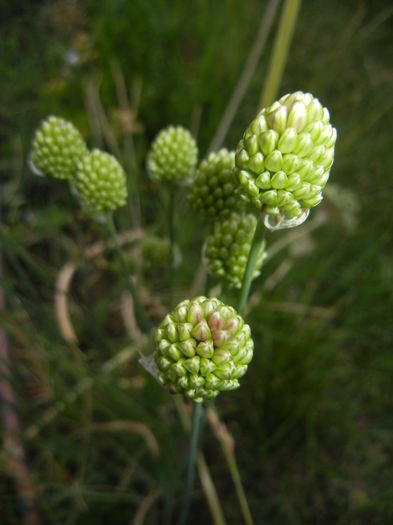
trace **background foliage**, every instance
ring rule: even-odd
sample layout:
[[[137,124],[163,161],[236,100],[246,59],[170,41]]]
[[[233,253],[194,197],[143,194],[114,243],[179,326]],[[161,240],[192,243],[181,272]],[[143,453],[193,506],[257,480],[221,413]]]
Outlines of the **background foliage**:
[[[85,218],[64,184],[32,176],[26,162],[34,128],[49,112],[67,117],[79,127],[90,145],[117,150],[128,170],[137,176],[143,227],[151,234],[165,236],[165,193],[148,179],[144,169],[147,147],[156,133],[170,122],[192,128],[204,156],[250,49],[263,10],[258,0],[236,1],[124,0],[32,2],[1,2],[0,102],[1,242],[5,276],[2,281],[8,308],[0,313],[0,322],[8,333],[13,365],[12,376],[31,481],[42,523],[61,524],[132,523],[147,495],[158,496],[144,522],[171,524],[182,488],[181,470],[188,444],[171,399],[138,364],[136,355],[109,373],[104,365],[130,344],[120,316],[121,279],[110,255],[86,262],[71,289],[72,315],[80,342],[79,349],[62,340],[52,309],[56,275],[66,261],[78,258],[84,245],[104,237],[104,227]],[[280,92],[300,90],[312,92],[329,108],[339,135],[331,179],[333,190],[307,224],[319,225],[297,237],[277,234],[267,242],[289,241],[284,248],[272,254],[255,286],[249,318],[256,343],[255,357],[240,391],[222,395],[216,403],[235,440],[238,460],[255,523],[382,524],[392,523],[393,446],[392,261],[391,245],[393,76],[392,9],[390,2],[303,2]],[[190,293],[204,235],[199,219],[189,210],[182,193],[178,211],[178,233],[183,259],[176,276],[176,295],[179,299]],[[229,524],[242,522],[237,503],[220,449],[210,431],[205,432],[204,449]],[[272,46],[272,36],[224,144],[232,149],[256,110]],[[20,523],[22,511],[5,453],[0,458],[1,512],[5,523]],[[144,269],[145,283],[160,306],[151,312],[158,322],[166,299],[167,284],[158,261],[148,259]],[[198,484],[190,523],[208,523],[211,517]],[[139,221],[134,193],[130,207],[119,212],[118,221],[124,230]],[[131,427],[118,427],[118,422],[142,422],[142,434]],[[122,104],[122,78],[130,97],[130,106]]]

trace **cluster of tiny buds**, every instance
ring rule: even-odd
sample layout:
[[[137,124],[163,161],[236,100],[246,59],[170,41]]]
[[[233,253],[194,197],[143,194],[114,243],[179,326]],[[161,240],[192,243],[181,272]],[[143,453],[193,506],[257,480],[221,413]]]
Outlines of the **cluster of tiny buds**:
[[[232,307],[226,305],[216,298],[207,298],[203,296],[181,302],[172,313],[166,316],[156,333],[156,349],[154,357],[159,370],[159,380],[163,385],[167,385],[172,393],[182,393],[197,402],[215,397],[220,391],[232,390],[239,387],[239,378],[244,375],[253,354],[253,344],[250,329]]]

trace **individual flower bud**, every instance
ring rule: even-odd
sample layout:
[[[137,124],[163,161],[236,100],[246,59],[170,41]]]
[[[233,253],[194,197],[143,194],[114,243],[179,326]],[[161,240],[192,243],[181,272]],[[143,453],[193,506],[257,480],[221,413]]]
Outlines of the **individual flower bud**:
[[[217,396],[219,392],[233,390],[239,387],[239,378],[245,374],[253,355],[253,344],[250,328],[232,307],[226,305],[217,299],[200,296],[180,303],[173,312],[167,315],[156,332],[154,359],[159,371],[158,378],[161,384],[168,386],[171,393],[181,393],[199,403]]]
[[[158,180],[166,180],[171,182],[184,181],[191,178],[193,176],[197,162],[198,154],[198,149],[195,141],[189,131],[182,127],[169,126],[158,134],[153,143],[149,152],[147,164],[148,170],[152,177]]]
[[[198,211],[203,215],[211,218],[224,217],[229,216],[232,211],[239,211],[244,204],[240,196],[240,189],[233,176],[234,162],[234,152],[230,152],[226,149],[222,149],[217,152],[213,152],[204,160],[200,164],[196,172],[190,188],[189,201],[193,208]]]
[[[241,286],[256,227],[257,220],[252,214],[242,215],[233,212],[228,219],[214,222],[212,231],[205,241],[203,252],[203,258],[209,272],[213,275],[229,282],[231,286],[238,288]],[[266,257],[265,246],[264,242],[260,249],[253,277],[253,279],[259,276],[263,262]]]
[[[77,164],[87,152],[87,147],[82,137],[73,124],[61,118],[54,116],[50,116],[42,122],[36,131],[33,139],[30,160],[30,166],[35,173],[60,179],[72,179],[75,175]]]
[[[121,206],[125,205],[127,197],[126,175],[123,169],[116,159],[111,155],[98,149],[94,149],[81,160],[78,164],[75,180],[75,188],[79,197],[88,210],[95,213],[106,212],[110,212]]]
[[[322,199],[322,191],[326,184],[333,161],[337,131],[329,123],[329,113],[312,94],[300,92],[285,95],[269,107],[262,110],[246,130],[238,145],[235,157],[235,175],[241,186],[242,193],[255,205],[259,208],[263,207],[267,216],[275,216],[286,221],[288,225],[295,225],[307,217],[309,209],[317,205]]]

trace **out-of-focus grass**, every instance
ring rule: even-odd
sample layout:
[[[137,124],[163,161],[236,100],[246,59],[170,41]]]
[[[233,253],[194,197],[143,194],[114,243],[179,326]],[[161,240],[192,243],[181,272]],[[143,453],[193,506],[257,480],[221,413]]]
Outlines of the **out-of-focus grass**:
[[[60,337],[53,310],[54,279],[64,262],[79,255],[82,237],[90,244],[104,235],[104,228],[85,219],[63,184],[32,176],[26,166],[29,144],[36,123],[49,112],[64,115],[80,126],[92,146],[101,138],[90,129],[86,109],[86,83],[92,79],[99,83],[101,99],[121,148],[124,137],[118,115],[112,62],[117,61],[132,95],[142,86],[138,120],[145,129],[134,136],[145,228],[155,234],[165,235],[165,198],[144,173],[145,150],[156,131],[171,122],[197,128],[202,154],[208,146],[243,64],[259,22],[260,2],[179,2],[107,0],[80,5],[65,0],[43,5],[38,1],[2,6],[1,56],[0,149],[2,226],[1,247],[7,272],[2,282],[9,303],[0,320],[9,334],[13,363],[13,380],[37,505],[44,523],[129,523],[149,492],[158,496],[144,522],[172,524],[182,486],[181,471],[187,444],[171,399],[132,358],[108,374],[102,366],[130,344],[118,311],[122,284],[110,255],[90,262],[77,275],[71,291],[72,313],[82,350],[69,347]],[[393,158],[391,154],[393,105],[391,99],[393,80],[392,10],[389,2],[334,2],[322,4],[303,2],[281,91],[309,90],[330,108],[339,137],[331,181],[352,191],[360,206],[355,226],[348,232],[338,204],[328,200],[321,207],[328,219],[319,228],[271,258],[253,289],[258,300],[249,317],[256,343],[255,358],[239,391],[221,396],[217,404],[235,439],[240,468],[255,523],[386,524],[392,521],[393,364],[391,323],[393,270],[391,255]],[[198,219],[182,200],[178,230],[184,261],[177,273],[176,293],[180,299],[194,279],[203,235]],[[208,432],[203,444],[229,524],[242,522],[226,467],[216,442]],[[225,144],[232,148],[256,109],[268,59],[265,53]],[[20,523],[21,511],[10,474],[0,480],[4,523]],[[211,519],[201,493],[197,487],[190,525]],[[165,301],[167,282],[158,275],[149,278],[153,293]],[[80,63],[71,67],[63,59],[70,48],[80,53]],[[119,425],[127,421],[143,423],[143,433]],[[118,218],[123,228],[129,227],[129,210],[123,210]],[[157,455],[146,436],[150,429],[160,447]],[[270,287],[271,277],[286,269],[286,275]],[[270,245],[286,233],[270,235]]]

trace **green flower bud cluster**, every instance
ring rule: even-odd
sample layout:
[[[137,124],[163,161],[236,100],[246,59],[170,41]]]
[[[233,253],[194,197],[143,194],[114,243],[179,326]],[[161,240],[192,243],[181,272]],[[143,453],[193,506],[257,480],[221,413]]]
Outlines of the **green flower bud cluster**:
[[[239,378],[245,374],[253,355],[253,342],[249,327],[233,308],[226,305],[216,298],[207,298],[203,296],[181,302],[174,311],[166,316],[156,333],[156,349],[153,357],[159,370],[158,378],[160,383],[169,387],[171,393],[181,393],[199,403],[215,397],[219,392],[233,390],[239,387]]]
[[[238,145],[235,160],[235,173],[244,194],[258,208],[264,206],[267,214],[274,216],[283,216],[288,219],[299,217],[304,211],[317,205],[322,199],[322,190],[327,182],[334,157],[334,150],[337,132],[329,123],[330,118],[328,109],[310,94],[299,91],[285,96],[260,112],[247,129]]]
[[[254,215],[250,214],[241,215],[233,212],[228,219],[221,221],[216,221],[210,234],[205,241],[203,253],[206,266],[211,274],[224,279],[228,281],[233,287],[240,288],[241,286],[254,234],[256,228],[257,220]],[[263,262],[266,257],[265,248],[265,242],[260,249],[253,277],[253,279],[259,276]]]
[[[76,191],[89,211],[96,213],[105,212],[110,212],[121,206],[126,205],[127,195],[126,175],[123,169],[116,159],[111,155],[98,149],[94,149],[82,158],[77,167],[74,182]]]
[[[50,116],[44,120],[36,131],[33,140],[30,160],[33,171],[46,176],[50,176],[60,179],[72,179],[75,174],[77,164],[87,152],[87,147],[82,137],[77,129],[69,122],[61,118],[54,116]]]
[[[169,126],[158,134],[152,145],[148,156],[147,167],[151,175],[158,180],[166,180],[172,182],[183,181],[192,177],[197,163],[198,155],[198,149],[195,141],[190,132],[182,127]]]
[[[232,211],[239,211],[244,204],[240,197],[240,191],[238,183],[233,179],[234,159],[235,154],[224,148],[216,152],[211,153],[208,157],[201,162],[196,172],[190,188],[189,201],[193,208],[209,218],[225,217],[229,216]]]

